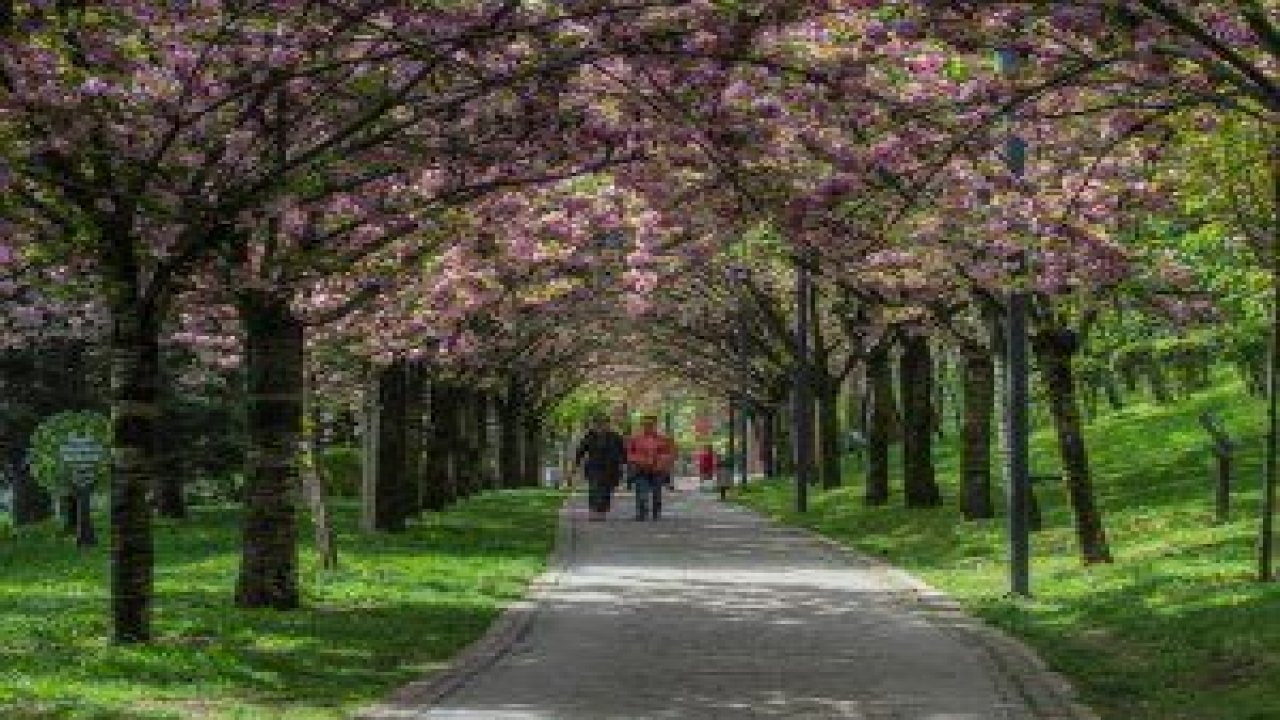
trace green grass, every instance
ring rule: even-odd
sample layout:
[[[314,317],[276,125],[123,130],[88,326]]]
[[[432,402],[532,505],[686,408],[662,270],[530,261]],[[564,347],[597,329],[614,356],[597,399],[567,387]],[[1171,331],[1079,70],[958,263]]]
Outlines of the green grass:
[[[163,521],[157,525],[155,643],[137,647],[112,646],[108,641],[106,547],[81,552],[51,527],[38,527],[0,541],[0,717],[11,720],[30,718],[279,718],[295,720],[344,717],[355,707],[374,701],[394,687],[436,668],[484,631],[506,603],[522,595],[529,580],[541,571],[555,538],[556,511],[564,496],[550,491],[515,491],[483,495],[414,525],[403,535],[370,537],[355,532],[355,508],[346,504],[336,509],[341,569],[330,573],[318,572],[309,541],[302,549],[305,608],[295,612],[236,610],[231,602],[238,557],[239,514],[234,508],[200,509],[186,522]]]
[[[1004,519],[965,524],[956,510],[958,453],[953,436],[943,441],[937,451],[937,467],[948,505],[934,510],[904,510],[898,495],[890,508],[863,508],[861,476],[851,471],[849,486],[815,495],[808,515],[799,518],[791,509],[792,495],[785,483],[762,484],[748,489],[736,499],[787,523],[800,524],[902,566],[956,597],[977,615],[1025,639],[1079,687],[1085,700],[1105,717],[1116,720],[1280,720],[1280,586],[1255,583],[1255,538],[1260,497],[1263,403],[1245,396],[1239,384],[1227,383],[1170,406],[1137,405],[1102,418],[1088,427],[1088,442],[1115,564],[1083,568],[1078,559],[1066,497],[1059,483],[1040,484],[1036,490],[1045,512],[1046,529],[1033,537],[1033,600],[1008,599]],[[1238,456],[1233,522],[1214,525],[1207,438],[1196,422],[1200,410],[1216,409],[1231,432],[1249,439]],[[1033,440],[1033,468],[1038,475],[1056,471],[1054,437],[1041,430]]]

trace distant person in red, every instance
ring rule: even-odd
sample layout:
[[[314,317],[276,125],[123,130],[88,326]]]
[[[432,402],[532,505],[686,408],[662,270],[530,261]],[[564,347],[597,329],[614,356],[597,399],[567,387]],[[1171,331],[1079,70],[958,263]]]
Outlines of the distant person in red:
[[[649,520],[651,507],[653,520],[660,519],[662,504],[662,488],[672,471],[676,457],[675,443],[668,437],[660,434],[657,429],[657,415],[647,415],[642,418],[640,432],[626,440],[626,458],[631,468],[636,500],[636,521]]]
[[[706,444],[696,452],[694,458],[700,482],[700,487],[705,488],[714,481],[717,462],[717,458],[714,449],[710,444]]]

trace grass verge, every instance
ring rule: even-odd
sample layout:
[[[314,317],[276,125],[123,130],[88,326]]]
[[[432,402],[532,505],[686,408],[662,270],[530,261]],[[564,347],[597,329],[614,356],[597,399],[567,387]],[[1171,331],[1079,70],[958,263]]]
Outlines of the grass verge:
[[[808,515],[793,513],[791,489],[784,483],[758,484],[737,495],[736,500],[784,522],[804,526],[903,567],[956,597],[975,614],[1023,638],[1077,685],[1085,701],[1110,720],[1280,720],[1280,587],[1254,582],[1255,540],[1260,497],[1263,408],[1258,400],[1246,397],[1238,384],[1226,384],[1167,406],[1137,405],[1099,419],[1088,428],[1088,441],[1106,526],[1116,561],[1108,566],[1082,567],[1078,560],[1066,494],[1058,482],[1037,487],[1047,529],[1033,536],[1033,600],[1008,599],[1004,519],[965,523],[956,509],[959,458],[955,437],[946,438],[937,449],[937,466],[947,505],[931,510],[903,510],[900,495],[886,508],[864,508],[861,475],[851,472],[846,487],[813,495]],[[1206,408],[1217,411],[1230,432],[1246,439],[1237,457],[1235,503],[1232,523],[1214,524],[1210,456],[1196,416]],[[1053,435],[1041,430],[1033,439],[1033,467],[1036,473],[1053,474],[1057,461]]]
[[[408,532],[392,536],[368,536],[356,532],[356,508],[345,504],[335,509],[341,567],[335,572],[319,572],[309,540],[301,548],[305,609],[293,612],[237,610],[231,602],[238,561],[239,513],[235,508],[198,508],[187,522],[158,522],[154,644],[121,648],[107,643],[107,547],[80,552],[52,527],[31,528],[0,542],[0,716],[9,720],[33,718],[99,719],[210,718],[312,720],[344,717],[356,707],[375,701],[392,688],[443,666],[452,655],[483,633],[505,605],[523,594],[529,581],[541,571],[554,541],[560,492],[527,490],[485,494],[412,524]]]

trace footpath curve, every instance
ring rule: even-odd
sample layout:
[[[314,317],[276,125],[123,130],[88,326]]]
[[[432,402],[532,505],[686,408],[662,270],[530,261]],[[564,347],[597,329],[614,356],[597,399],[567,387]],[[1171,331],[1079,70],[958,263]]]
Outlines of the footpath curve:
[[[687,490],[671,495],[662,521],[643,523],[630,520],[628,499],[622,495],[607,523],[589,523],[580,497],[563,509],[557,548],[547,571],[534,585],[528,599],[511,607],[484,637],[461,654],[447,670],[398,690],[383,703],[358,715],[364,720],[603,720],[803,718],[869,720],[1093,720],[1096,716],[1076,701],[1069,685],[1053,673],[1024,645],[966,615],[947,597],[902,571],[802,530],[779,526],[754,513]]]

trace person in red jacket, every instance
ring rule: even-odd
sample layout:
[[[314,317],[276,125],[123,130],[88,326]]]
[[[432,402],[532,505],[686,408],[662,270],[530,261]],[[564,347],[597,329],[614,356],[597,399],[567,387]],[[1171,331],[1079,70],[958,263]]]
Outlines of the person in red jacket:
[[[660,518],[662,506],[662,487],[673,468],[676,456],[675,441],[657,432],[657,415],[647,415],[642,418],[640,432],[626,440],[626,456],[631,469],[636,501],[636,521],[649,520],[651,507],[653,521]]]
[[[700,487],[705,488],[714,481],[717,461],[716,455],[713,448],[710,444],[706,444],[696,452],[694,457],[700,483]]]

